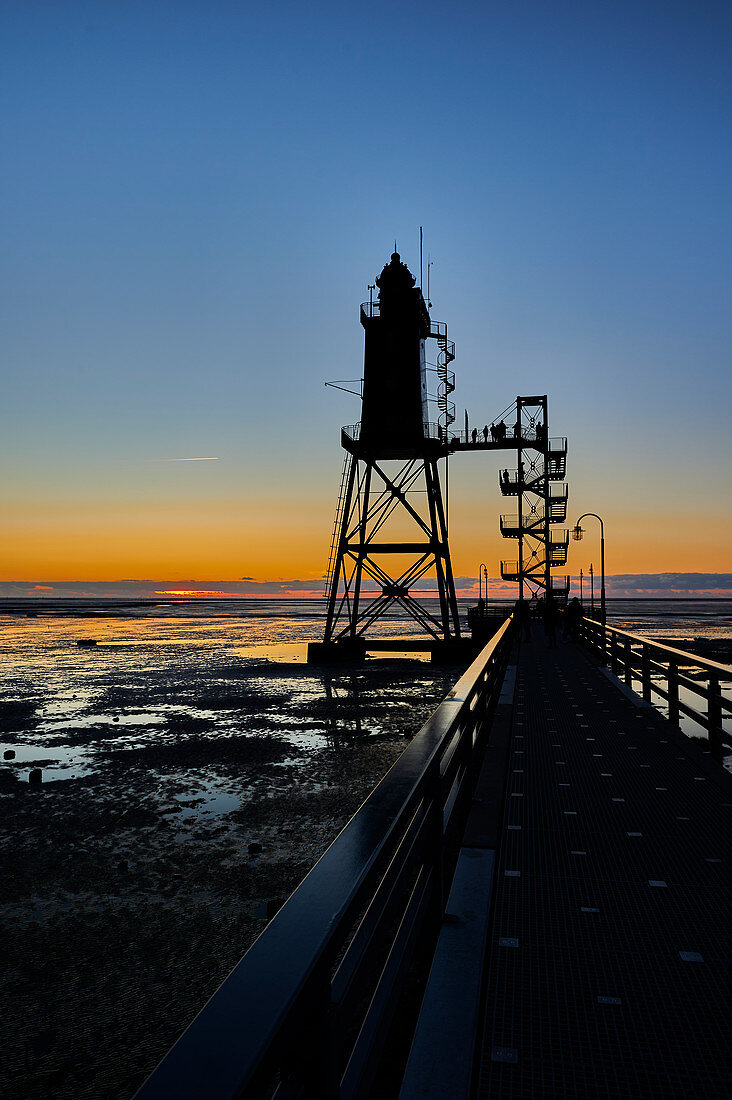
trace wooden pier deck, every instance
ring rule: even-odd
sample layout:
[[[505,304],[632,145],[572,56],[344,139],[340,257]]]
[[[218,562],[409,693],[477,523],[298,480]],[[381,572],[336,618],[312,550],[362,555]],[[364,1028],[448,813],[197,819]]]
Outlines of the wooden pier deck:
[[[543,637],[520,646],[513,713],[507,740],[506,779],[490,920],[486,914],[485,972],[477,1030],[473,1084],[460,1097],[491,1098],[728,1097],[732,1088],[730,1039],[732,975],[730,940],[732,778],[682,736],[660,714],[613,678],[576,644],[547,649]],[[443,990],[431,1006],[429,984],[402,1097],[457,1096],[450,1051],[434,1049],[435,1034],[448,1030]],[[465,843],[480,848],[481,830],[473,824]]]
[[[554,1100],[727,1098],[732,1080],[730,1037],[732,976],[730,940],[732,776],[719,764],[732,705],[719,692],[732,670],[623,632],[586,623],[583,643],[547,649],[543,636],[518,644],[514,622],[506,621],[137,1094],[140,1100],[243,1100],[296,1096],[310,1100]],[[694,743],[627,685],[638,675],[645,695],[660,694],[674,714],[692,715],[707,739]],[[626,677],[622,683],[600,661],[601,656]],[[707,708],[692,708],[693,693]]]

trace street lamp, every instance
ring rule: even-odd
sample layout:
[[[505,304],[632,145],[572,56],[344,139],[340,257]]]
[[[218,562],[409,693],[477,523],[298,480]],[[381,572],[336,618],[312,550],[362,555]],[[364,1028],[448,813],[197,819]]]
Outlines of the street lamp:
[[[479,564],[479,601],[482,600],[482,583],[484,577],[485,579],[485,594],[486,600],[488,593],[488,578],[487,567],[484,562]]]
[[[580,522],[587,517],[597,518],[600,524],[601,540],[601,619],[604,625],[606,622],[606,603],[605,580],[605,554],[604,525],[602,519],[595,513],[585,513],[580,517],[572,531],[572,536],[575,541],[581,541],[584,532]]]

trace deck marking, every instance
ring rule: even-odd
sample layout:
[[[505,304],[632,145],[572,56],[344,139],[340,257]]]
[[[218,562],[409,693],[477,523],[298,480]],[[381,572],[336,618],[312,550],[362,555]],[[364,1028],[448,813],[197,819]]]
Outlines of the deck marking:
[[[704,958],[699,952],[693,951],[679,951],[679,955],[682,960],[686,962],[704,962]]]
[[[663,880],[648,880],[648,884],[653,887],[663,888],[667,887],[667,883]]]
[[[513,1064],[518,1064],[518,1050],[513,1048],[501,1047],[495,1046],[492,1048],[491,1061]]]
[[[519,947],[519,942],[518,938],[508,937],[500,937],[498,943],[499,941],[499,946],[510,947]]]

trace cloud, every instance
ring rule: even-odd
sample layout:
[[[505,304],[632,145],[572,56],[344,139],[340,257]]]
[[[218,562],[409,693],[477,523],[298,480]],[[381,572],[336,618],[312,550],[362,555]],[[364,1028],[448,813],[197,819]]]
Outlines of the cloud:
[[[322,595],[323,577],[309,579],[291,578],[256,579],[251,577],[243,577],[236,580],[154,579],[126,579],[102,582],[37,580],[0,582],[0,598],[10,599],[33,598],[63,599],[84,598],[147,600],[156,601],[184,593],[191,598],[316,598]],[[732,573],[660,573],[656,574],[620,574],[606,577],[609,598],[732,598]],[[488,578],[488,598],[514,599],[517,585],[496,578]],[[459,575],[454,579],[458,596],[463,600],[474,600],[478,593],[477,578]],[[437,584],[435,578],[422,578],[412,591],[430,596],[437,596]],[[373,581],[367,580],[362,589],[369,595],[379,590]],[[572,576],[572,591],[578,591],[579,577]],[[599,577],[595,575],[595,592],[599,597]],[[585,593],[589,592],[589,579],[585,577]]]
[[[618,589],[643,591],[648,590],[670,592],[732,590],[732,573],[661,573],[657,574],[637,574],[615,575],[607,578],[607,587],[614,591]]]

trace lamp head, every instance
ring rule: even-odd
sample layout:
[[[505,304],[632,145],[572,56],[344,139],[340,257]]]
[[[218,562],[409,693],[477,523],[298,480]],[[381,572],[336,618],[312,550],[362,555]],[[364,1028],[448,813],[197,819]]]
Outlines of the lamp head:
[[[579,523],[572,529],[572,536],[575,541],[581,541],[583,537],[583,530]]]

